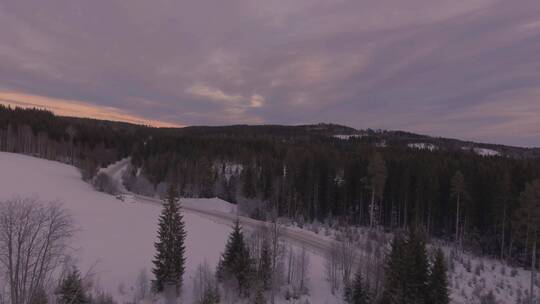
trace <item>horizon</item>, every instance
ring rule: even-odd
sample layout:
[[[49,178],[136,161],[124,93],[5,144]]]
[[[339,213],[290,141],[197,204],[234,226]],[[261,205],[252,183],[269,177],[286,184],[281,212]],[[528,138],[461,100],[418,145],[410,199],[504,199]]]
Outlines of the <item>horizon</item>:
[[[360,129],[344,124],[333,122],[318,122],[294,124],[273,124],[269,123],[255,124],[226,124],[204,125],[187,125],[183,126],[173,125],[153,125],[142,122],[123,120],[103,119],[91,117],[80,116],[60,115],[51,110],[43,108],[15,106],[8,104],[3,104],[0,99],[0,105],[4,105],[10,107],[16,107],[24,109],[33,109],[49,111],[55,115],[61,117],[65,117],[83,119],[92,119],[106,121],[116,123],[126,123],[141,126],[160,129],[179,129],[191,127],[219,127],[242,126],[286,126],[295,127],[316,125],[325,124],[334,125],[351,128],[357,131],[366,131],[370,130],[376,132],[380,131],[389,132],[404,132],[422,136],[427,136],[435,139],[439,138],[473,143],[483,145],[499,145],[509,147],[531,149],[540,149],[540,146],[530,146],[510,145],[491,142],[473,141],[455,137],[444,137],[436,134],[416,133],[408,130],[398,129],[378,129],[368,128]]]
[[[299,125],[329,121],[359,129],[401,130],[413,133],[478,142],[524,147],[540,146],[540,37],[540,4],[532,0],[522,0],[511,3],[500,0],[455,1],[445,0],[436,3],[426,0],[399,1],[345,0],[329,3],[321,0],[281,1],[276,2],[236,0],[225,3],[218,1],[201,2],[189,0],[180,4],[166,1],[132,1],[127,5],[121,2],[62,2],[38,1],[0,3],[0,55],[0,104],[45,108],[60,115],[119,121],[163,127],[246,124]]]

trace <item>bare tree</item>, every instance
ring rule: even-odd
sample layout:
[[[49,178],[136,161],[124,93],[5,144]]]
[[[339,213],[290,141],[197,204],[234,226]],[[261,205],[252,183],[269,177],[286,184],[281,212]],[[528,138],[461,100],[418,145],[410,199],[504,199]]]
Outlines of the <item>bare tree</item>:
[[[339,243],[340,251],[339,257],[340,269],[342,273],[342,279],[344,284],[349,284],[353,270],[356,269],[355,263],[356,257],[356,247],[353,240],[351,235],[347,233],[342,233],[342,239]]]
[[[297,282],[298,286],[297,287],[300,294],[308,294],[307,284],[309,280],[309,266],[310,262],[309,255],[304,246],[301,250],[302,251],[298,252],[296,260],[297,260]]]
[[[387,171],[386,166],[384,160],[381,155],[376,151],[372,156],[369,162],[368,167],[369,182],[369,186],[371,190],[371,200],[369,208],[370,224],[370,230],[377,224],[376,221],[377,219],[376,214],[380,208],[377,203],[377,200],[382,200],[385,185],[387,176]]]
[[[202,263],[197,268],[194,279],[194,284],[193,297],[195,303],[219,303],[218,285],[214,274],[211,270],[207,262]]]
[[[74,232],[74,225],[71,216],[56,202],[42,202],[35,198],[21,198],[17,197],[0,203],[0,275],[3,275],[8,285],[10,304],[27,304],[37,291],[42,288],[50,281],[54,271],[60,267],[65,256],[68,242]]]
[[[279,223],[277,216],[277,212],[276,211],[273,217],[273,221],[270,226],[270,241],[272,252],[272,278],[271,299],[271,303],[274,304],[275,300],[276,294],[282,282],[283,272],[283,260],[284,252],[283,247],[281,243],[281,237],[283,233],[283,229]]]
[[[326,257],[326,262],[325,266],[326,270],[327,278],[330,284],[331,289],[331,293],[335,295],[338,290],[339,290],[341,277],[340,273],[340,256],[341,250],[339,242],[334,241],[328,251]]]

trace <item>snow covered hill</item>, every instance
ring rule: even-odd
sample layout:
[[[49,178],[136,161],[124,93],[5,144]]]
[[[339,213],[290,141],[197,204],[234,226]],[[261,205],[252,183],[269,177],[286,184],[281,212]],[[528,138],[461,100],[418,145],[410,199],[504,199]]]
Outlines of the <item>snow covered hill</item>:
[[[154,251],[153,245],[156,238],[157,222],[161,209],[158,204],[138,202],[134,203],[123,202],[110,195],[95,191],[91,186],[81,180],[79,172],[73,167],[60,163],[17,154],[0,152],[0,200],[8,199],[18,195],[23,196],[33,195],[44,201],[56,200],[61,202],[73,216],[79,229],[74,240],[74,250],[72,254],[77,260],[83,274],[88,271],[94,273],[94,287],[112,294],[119,303],[133,300],[133,288],[138,274],[145,268],[149,275]],[[206,261],[212,268],[216,265],[231,229],[229,222],[217,221],[186,210],[185,217],[187,232],[187,263],[183,299],[183,303],[191,303],[193,288],[193,276],[198,265]],[[324,276],[324,260],[321,256],[311,253],[310,285],[311,295],[310,303],[338,303],[337,297],[330,295],[329,288]],[[234,210],[229,203],[216,199],[191,200],[184,200],[186,204],[221,212]]]

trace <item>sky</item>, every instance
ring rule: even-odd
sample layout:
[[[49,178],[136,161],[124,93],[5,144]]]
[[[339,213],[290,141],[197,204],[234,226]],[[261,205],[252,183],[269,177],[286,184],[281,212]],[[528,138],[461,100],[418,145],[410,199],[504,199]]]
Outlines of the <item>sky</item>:
[[[331,122],[359,128],[403,130],[432,135],[522,146],[540,146],[540,0],[311,0],[105,0],[82,1],[64,0],[34,0],[20,1],[0,0],[0,103],[47,108],[59,114],[117,120],[163,126],[246,124],[297,124]]]

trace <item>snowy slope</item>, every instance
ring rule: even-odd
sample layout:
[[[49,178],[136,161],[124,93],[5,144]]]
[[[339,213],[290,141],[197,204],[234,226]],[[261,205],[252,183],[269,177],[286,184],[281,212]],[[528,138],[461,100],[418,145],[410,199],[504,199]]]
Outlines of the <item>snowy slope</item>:
[[[77,258],[82,272],[90,270],[95,274],[94,281],[104,290],[112,294],[120,303],[132,299],[131,289],[139,272],[145,267],[150,273],[152,259],[154,252],[153,244],[156,238],[157,222],[161,207],[154,203],[126,203],[106,194],[94,191],[90,186],[82,181],[79,172],[73,167],[59,163],[22,155],[0,152],[0,201],[18,195],[36,195],[42,200],[59,200],[70,211],[80,229],[75,238],[73,256]],[[206,261],[213,267],[216,265],[231,229],[229,223],[212,220],[193,213],[185,212],[185,217],[187,232],[187,267],[184,279],[184,303],[191,303],[192,285],[192,278],[197,265]],[[310,280],[312,297],[310,303],[336,303],[337,299],[329,294],[329,288],[324,276],[323,257],[311,253]],[[216,199],[199,200],[185,200],[185,204],[226,212],[232,211],[229,203]],[[126,288],[119,288],[122,284]]]

